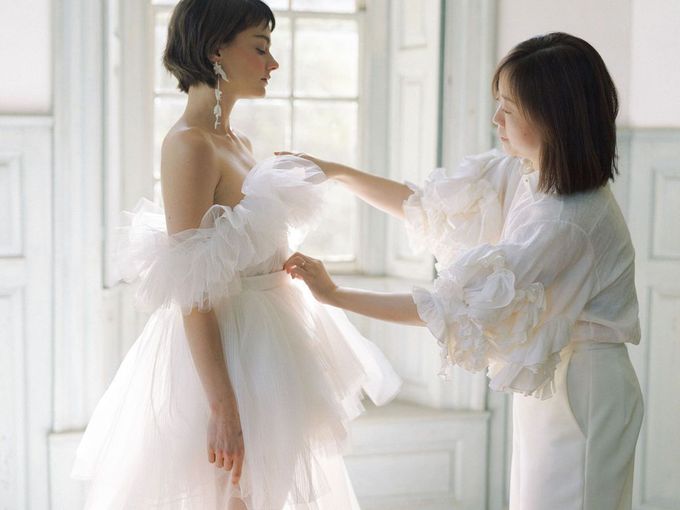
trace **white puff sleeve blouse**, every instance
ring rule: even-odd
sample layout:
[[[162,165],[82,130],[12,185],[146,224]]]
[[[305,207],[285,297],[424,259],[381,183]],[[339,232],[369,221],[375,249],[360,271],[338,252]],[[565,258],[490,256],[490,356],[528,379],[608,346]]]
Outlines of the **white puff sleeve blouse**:
[[[403,205],[412,247],[428,249],[436,257],[438,274],[432,291],[416,287],[412,294],[419,313],[442,348],[442,375],[447,377],[451,364],[473,371],[487,369],[491,389],[547,398],[553,394],[553,375],[560,358],[559,352],[571,341],[639,343],[638,307],[634,283],[634,253],[625,221],[608,186],[592,191],[566,196],[537,192],[538,173],[527,169],[521,161],[496,150],[465,159],[451,177],[441,169],[434,170],[422,188],[407,183],[414,192]]]

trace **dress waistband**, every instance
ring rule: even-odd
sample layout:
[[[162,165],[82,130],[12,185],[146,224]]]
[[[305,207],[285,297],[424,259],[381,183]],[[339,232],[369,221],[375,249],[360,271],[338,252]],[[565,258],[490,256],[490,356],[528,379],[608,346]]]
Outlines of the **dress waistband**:
[[[261,291],[275,288],[288,283],[290,277],[286,271],[281,270],[275,272],[259,275],[241,277],[241,288],[244,290],[252,290]]]
[[[617,342],[607,342],[585,341],[578,341],[572,342],[569,346],[573,352],[588,351],[600,350],[609,349],[625,349],[625,343]]]

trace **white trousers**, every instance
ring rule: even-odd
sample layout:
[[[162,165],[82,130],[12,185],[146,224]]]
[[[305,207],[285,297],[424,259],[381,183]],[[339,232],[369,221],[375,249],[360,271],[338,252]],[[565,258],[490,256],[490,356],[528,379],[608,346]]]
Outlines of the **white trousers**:
[[[544,401],[516,394],[513,399],[513,445],[510,499],[510,510],[630,510],[632,505],[632,489],[635,449],[643,414],[642,397],[637,377],[631,364],[625,344],[590,343],[572,343],[561,352],[562,359],[555,372],[555,395]]]

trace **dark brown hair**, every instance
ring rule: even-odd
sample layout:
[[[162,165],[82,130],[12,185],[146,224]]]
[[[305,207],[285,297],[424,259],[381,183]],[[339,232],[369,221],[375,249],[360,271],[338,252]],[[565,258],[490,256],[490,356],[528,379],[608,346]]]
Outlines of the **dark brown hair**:
[[[598,188],[604,185],[617,174],[616,135],[615,119],[618,113],[618,99],[615,86],[599,53],[586,41],[566,33],[552,33],[531,38],[517,45],[500,62],[495,72],[492,83],[494,95],[498,95],[499,81],[502,77],[515,101],[524,115],[535,124],[541,137],[539,189],[544,192],[553,192],[565,195]]]
[[[267,26],[273,31],[275,27],[275,18],[270,8],[260,0],[181,0],[174,9],[168,28],[167,42],[163,58],[164,67],[178,79],[178,89],[187,93],[190,86],[200,83],[204,83],[212,87],[216,87],[216,76],[208,56],[218,51],[219,47],[233,41],[238,34],[247,29],[258,26]]]

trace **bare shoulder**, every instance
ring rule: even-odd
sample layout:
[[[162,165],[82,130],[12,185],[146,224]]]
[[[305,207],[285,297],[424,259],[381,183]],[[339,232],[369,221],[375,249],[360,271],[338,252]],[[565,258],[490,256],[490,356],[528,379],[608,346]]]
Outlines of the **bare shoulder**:
[[[204,179],[208,177],[220,178],[216,166],[215,146],[208,135],[198,128],[189,128],[170,132],[163,141],[161,153],[161,174],[178,174],[186,173]]]
[[[220,178],[214,146],[208,135],[196,128],[191,128],[169,132],[163,142],[161,158],[161,186],[169,233],[171,233],[198,226],[203,215],[213,203],[214,194]]]

